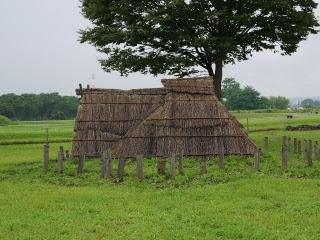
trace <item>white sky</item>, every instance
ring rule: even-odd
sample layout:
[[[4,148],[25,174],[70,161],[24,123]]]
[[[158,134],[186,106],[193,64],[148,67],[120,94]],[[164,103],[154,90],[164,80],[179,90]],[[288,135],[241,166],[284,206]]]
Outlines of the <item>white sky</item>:
[[[74,90],[80,82],[84,85],[92,83],[91,76],[95,74],[95,86],[105,88],[118,88],[123,89],[138,88],[161,87],[160,80],[169,76],[160,76],[154,77],[150,75],[132,74],[127,77],[122,77],[117,73],[105,73],[101,68],[97,59],[102,56],[89,44],[79,44],[77,30],[86,28],[90,23],[80,15],[79,0],[0,0],[0,94],[10,93],[12,92],[18,94],[25,93],[58,92],[63,95],[75,95]],[[224,77],[234,77],[242,86],[251,85],[265,96],[278,95],[289,97],[307,97],[320,96],[320,34],[309,36],[308,40],[301,43],[297,53],[285,57],[269,52],[262,52],[247,61],[226,66],[224,70]],[[316,14],[320,15],[319,7]],[[320,0],[316,0],[319,4]]]

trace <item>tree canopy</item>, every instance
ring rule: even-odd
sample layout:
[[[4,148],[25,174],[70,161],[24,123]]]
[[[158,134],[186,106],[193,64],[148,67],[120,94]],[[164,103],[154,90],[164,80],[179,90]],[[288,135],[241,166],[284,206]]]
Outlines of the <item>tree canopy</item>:
[[[282,96],[270,96],[269,98],[269,102],[270,108],[275,109],[281,109],[283,110],[288,108],[289,106],[289,99],[286,98]]]
[[[13,93],[8,94],[0,95],[0,114],[9,118],[13,120],[40,120],[57,119],[55,120],[71,119],[75,118],[77,113],[78,103],[79,101],[77,97],[69,96],[60,96],[59,93],[52,93],[30,94],[25,94],[17,95]]]
[[[225,78],[222,83],[222,99],[224,104],[228,110],[246,110],[267,109],[269,106],[269,100],[263,96],[256,90],[251,86],[246,86],[243,88],[241,88],[239,83],[233,78]]]
[[[249,59],[252,53],[268,49],[286,55],[294,53],[298,49],[298,44],[310,34],[317,34],[319,24],[314,14],[317,4],[312,0],[187,0],[82,0],[82,15],[93,23],[92,27],[80,31],[80,41],[92,44],[101,52],[106,54],[107,58],[100,60],[103,69],[108,72],[114,70],[118,71],[123,75],[135,72],[150,73],[154,75],[161,74],[168,74],[182,77],[188,75],[198,73],[201,66],[210,76],[214,76],[214,84],[217,97],[221,99],[222,68],[226,64]]]

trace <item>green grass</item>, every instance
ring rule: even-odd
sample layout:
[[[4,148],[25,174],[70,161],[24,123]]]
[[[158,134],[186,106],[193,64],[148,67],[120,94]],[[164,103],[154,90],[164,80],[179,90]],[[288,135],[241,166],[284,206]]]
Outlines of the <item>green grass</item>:
[[[3,127],[0,126],[0,145],[25,144],[31,144],[46,143],[46,128],[48,128],[49,134],[49,138],[50,142],[71,142],[73,137],[73,132],[74,120],[66,120],[54,121],[32,121],[18,122],[14,125]]]
[[[262,148],[264,155],[261,160],[261,171],[254,171],[252,158],[226,157],[225,170],[218,169],[218,159],[210,159],[207,163],[207,174],[200,175],[199,161],[195,159],[185,159],[185,175],[177,175],[173,181],[168,176],[169,166],[167,162],[167,175],[157,175],[156,170],[157,159],[144,159],[144,180],[140,183],[135,176],[135,162],[127,161],[124,182],[116,178],[117,160],[113,161],[112,179],[100,179],[100,160],[86,160],[84,174],[76,174],[77,160],[65,161],[63,174],[56,174],[57,163],[56,157],[60,144],[66,149],[71,149],[73,121],[22,122],[16,125],[0,127],[0,141],[8,145],[0,145],[0,239],[318,239],[320,235],[320,161],[315,160],[312,168],[306,167],[304,156],[290,153],[289,168],[281,169],[281,142],[284,135],[292,138],[319,140],[319,131],[288,132],[283,130],[285,113],[233,113],[245,125],[248,117],[251,131],[248,135]],[[50,140],[55,140],[50,145],[50,158],[49,171],[44,173],[42,162],[46,128],[49,128]],[[313,115],[294,114],[289,124],[319,124],[320,117]],[[263,140],[265,136],[270,137],[269,151],[263,149]],[[33,143],[40,140],[41,144],[16,144],[23,141]]]

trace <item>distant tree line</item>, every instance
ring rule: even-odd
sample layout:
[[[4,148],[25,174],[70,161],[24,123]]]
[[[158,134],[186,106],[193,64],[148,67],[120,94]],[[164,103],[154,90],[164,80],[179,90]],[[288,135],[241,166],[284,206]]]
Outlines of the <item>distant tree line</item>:
[[[251,86],[246,86],[243,88],[241,88],[239,83],[233,78],[225,78],[222,83],[222,97],[224,105],[226,106],[228,110],[246,110],[269,109],[269,108],[276,109],[287,109],[289,105],[289,99],[281,96],[271,96],[268,98],[263,96],[256,90]]]
[[[301,107],[308,108],[315,108],[319,109],[320,107],[320,102],[319,100],[315,100],[311,99],[308,98],[308,99],[303,100],[300,105]]]
[[[10,119],[15,120],[57,120],[72,119],[76,117],[78,104],[79,101],[77,97],[69,96],[60,96],[59,93],[52,93],[30,94],[24,94],[18,95],[11,93],[10,94],[0,95],[0,115],[6,116]]]

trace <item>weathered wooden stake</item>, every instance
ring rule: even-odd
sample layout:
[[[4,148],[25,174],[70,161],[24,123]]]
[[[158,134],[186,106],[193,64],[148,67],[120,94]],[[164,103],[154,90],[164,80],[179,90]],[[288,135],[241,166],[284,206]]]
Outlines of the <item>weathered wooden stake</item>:
[[[178,166],[179,174],[183,175],[184,173],[184,168],[183,170],[184,166],[184,154],[183,156],[184,152],[182,148],[179,153],[178,160]]]
[[[312,159],[313,149],[313,144],[312,140],[309,140],[309,149],[310,153],[308,153],[312,156],[310,156]]]
[[[46,144],[44,146],[44,171],[48,171],[49,161],[49,146],[50,145]]]
[[[60,151],[62,155],[63,160],[67,159],[65,158],[63,146],[60,146]]]
[[[207,174],[207,163],[205,159],[201,159],[200,166],[200,171],[201,175],[206,174]]]
[[[117,173],[117,177],[121,180],[122,180],[124,175],[124,171],[126,160],[124,158],[120,158],[119,160]]]
[[[260,170],[260,151],[256,151],[254,155],[254,169],[259,170]]]
[[[49,145],[49,141],[48,128],[46,128],[46,144]]]
[[[170,179],[174,179],[175,177],[175,154],[172,154],[171,158],[170,159]]]
[[[63,157],[61,152],[59,150],[58,153],[58,161],[57,159],[58,166],[57,171],[58,173],[62,173],[63,171]]]
[[[300,140],[298,142],[298,154],[301,155],[302,153],[302,144]]]
[[[315,158],[316,160],[320,160],[320,149],[318,144],[316,144],[315,147]]]
[[[308,141],[306,140],[304,140],[304,152],[306,153],[308,149]]]
[[[307,149],[305,153],[306,155],[306,163],[307,167],[311,167],[313,165],[312,160],[312,150],[311,149]]]
[[[265,150],[268,150],[269,140],[268,136],[267,138],[266,136],[264,139],[264,144]]]
[[[318,141],[314,141],[314,146],[313,150],[314,148],[314,153],[315,159],[317,159],[316,146],[318,146]]]
[[[218,147],[219,155],[219,168],[222,169],[224,168],[224,149],[223,145],[222,145]]]
[[[79,155],[79,158],[77,172],[78,174],[83,173],[85,160],[85,152],[81,151]]]
[[[143,179],[143,160],[142,155],[138,155],[136,157],[137,167],[136,171],[137,173],[137,177],[141,182]]]
[[[287,137],[284,136],[283,139],[282,154],[282,168],[287,168],[288,160],[288,146]]]
[[[166,168],[166,160],[164,159],[158,159],[157,166],[157,170],[158,174],[165,174]]]
[[[297,138],[294,138],[294,153],[297,154],[298,152],[298,145]]]
[[[101,154],[101,159],[102,163],[101,168],[101,177],[104,178],[109,178],[111,177],[112,167],[112,163],[111,150],[109,149],[105,149]]]

